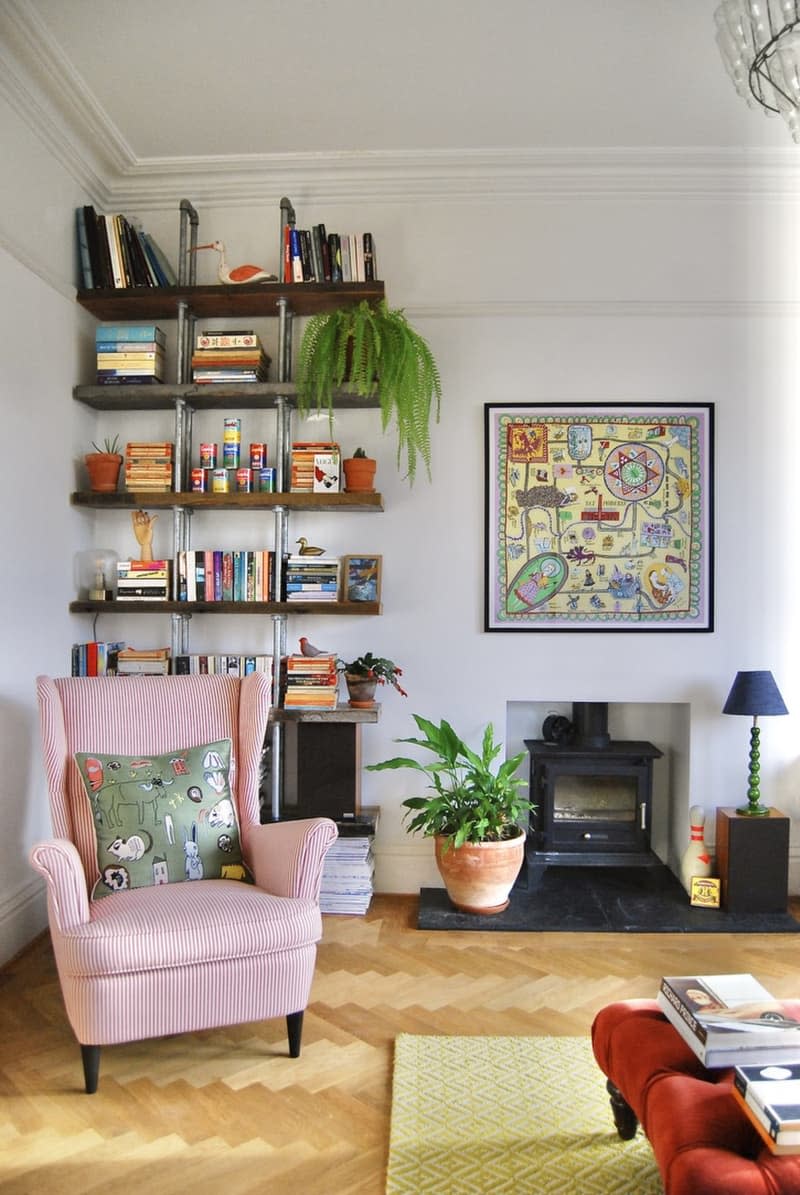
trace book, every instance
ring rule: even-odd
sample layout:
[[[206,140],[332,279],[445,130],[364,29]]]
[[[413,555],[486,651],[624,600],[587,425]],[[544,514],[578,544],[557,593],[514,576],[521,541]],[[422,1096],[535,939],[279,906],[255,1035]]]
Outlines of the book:
[[[261,348],[261,343],[257,334],[253,330],[247,329],[245,330],[217,331],[202,331],[196,337],[196,349]]]
[[[731,974],[704,976],[663,977],[657,999],[660,1007],[670,1022],[708,1068],[775,1062],[800,1057],[800,1020],[785,1009],[751,974]]]
[[[166,336],[164,331],[158,326],[154,324],[125,324],[121,325],[107,324],[98,324],[95,331],[95,342],[107,342],[124,341],[128,342],[153,341],[162,346],[166,344]]]
[[[81,276],[81,284],[84,289],[93,289],[95,285],[89,246],[85,208],[81,206],[76,208],[76,223],[78,247]]]
[[[789,1061],[779,1064],[737,1066],[734,1071],[734,1092],[741,1097],[741,1101],[751,1121],[764,1131],[763,1135],[773,1151],[800,1153],[800,1053],[794,1062]]]

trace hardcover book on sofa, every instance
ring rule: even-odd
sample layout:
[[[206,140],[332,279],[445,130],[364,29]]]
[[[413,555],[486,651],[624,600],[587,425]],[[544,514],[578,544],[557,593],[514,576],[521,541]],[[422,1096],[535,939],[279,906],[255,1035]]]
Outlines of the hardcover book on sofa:
[[[659,1005],[671,1023],[704,1064],[710,1068],[797,1060],[800,1056],[800,1021],[767,991],[751,974],[731,975],[664,977],[657,997]]]

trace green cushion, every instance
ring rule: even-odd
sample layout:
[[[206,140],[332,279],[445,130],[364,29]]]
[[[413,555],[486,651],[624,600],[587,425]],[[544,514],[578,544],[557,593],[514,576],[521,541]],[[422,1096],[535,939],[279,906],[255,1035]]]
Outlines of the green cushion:
[[[238,824],[229,783],[231,740],[171,751],[159,756],[130,756],[94,753],[76,753],[75,759],[85,785],[97,835],[97,859],[100,876],[92,893],[92,900],[128,889],[207,878],[228,878],[252,882],[242,858]]]

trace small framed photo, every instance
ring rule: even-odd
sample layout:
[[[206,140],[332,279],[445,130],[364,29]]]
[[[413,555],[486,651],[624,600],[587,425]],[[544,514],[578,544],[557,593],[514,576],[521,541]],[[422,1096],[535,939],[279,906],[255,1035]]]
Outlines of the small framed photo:
[[[344,599],[349,601],[380,602],[382,555],[349,555],[344,557],[343,579]]]

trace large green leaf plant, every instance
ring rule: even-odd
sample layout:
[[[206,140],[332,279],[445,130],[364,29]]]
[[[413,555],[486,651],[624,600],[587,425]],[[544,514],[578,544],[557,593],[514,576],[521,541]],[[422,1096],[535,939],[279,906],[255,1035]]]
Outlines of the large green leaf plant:
[[[398,738],[397,742],[411,744],[429,751],[434,758],[425,762],[401,755],[369,766],[367,770],[378,771],[408,768],[421,773],[427,778],[431,795],[411,797],[402,802],[409,831],[431,836],[445,836],[452,846],[513,838],[519,834],[519,819],[532,808],[531,803],[518,794],[525,781],[515,775],[524,759],[524,752],[504,761],[493,769],[492,765],[501,749],[501,744],[495,743],[493,725],[485,726],[480,753],[473,751],[444,719],[439,725],[415,713],[413,717],[423,737]]]

